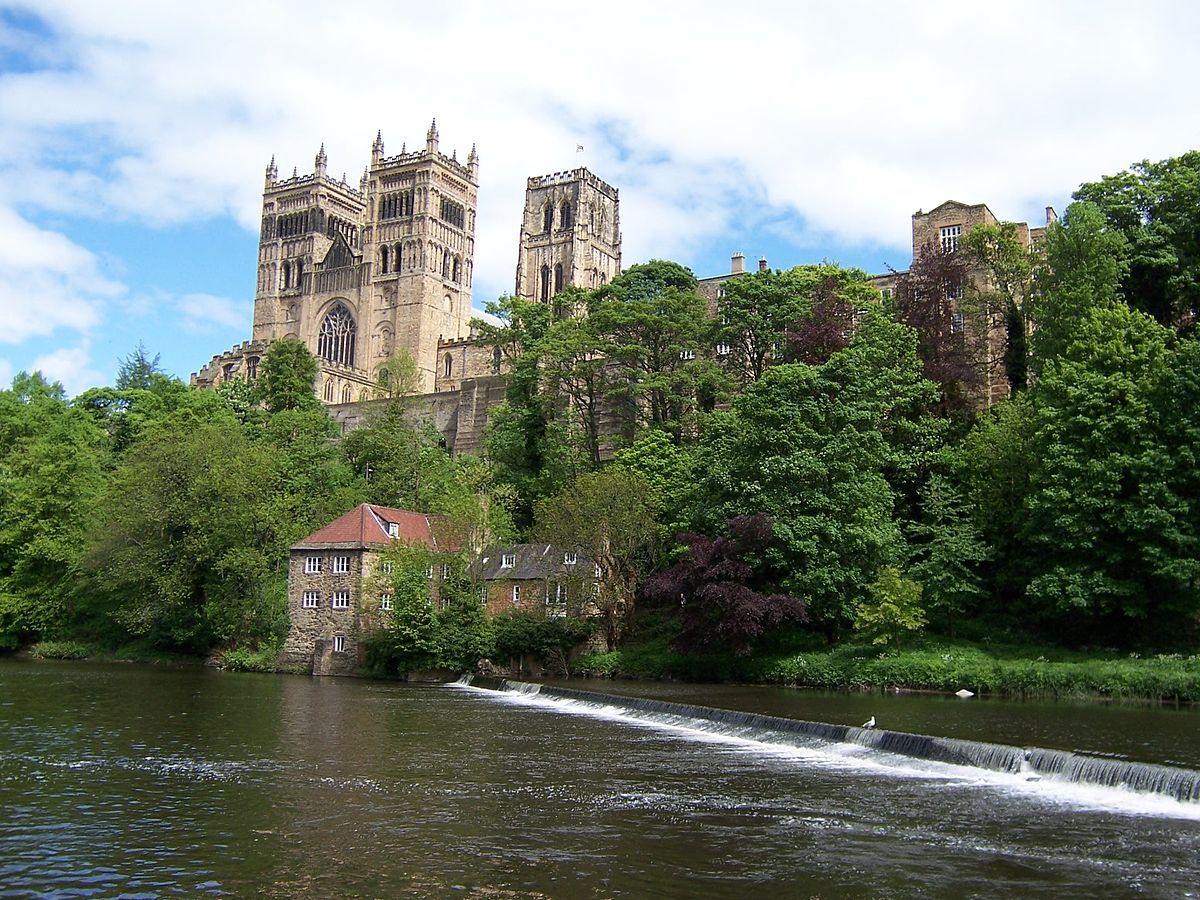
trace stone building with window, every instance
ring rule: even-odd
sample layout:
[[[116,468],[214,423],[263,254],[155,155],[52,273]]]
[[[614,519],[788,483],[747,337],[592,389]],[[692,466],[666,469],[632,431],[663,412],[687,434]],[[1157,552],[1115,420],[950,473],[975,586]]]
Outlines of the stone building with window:
[[[599,573],[594,562],[580,552],[545,544],[513,544],[488,548],[470,565],[470,574],[479,585],[480,599],[489,615],[493,616],[515,611],[528,612],[554,618],[586,616],[598,614],[595,603],[599,585]]]
[[[593,289],[608,283],[621,273],[621,244],[618,191],[584,168],[528,178],[520,238],[514,296],[549,303],[559,293],[571,286]]]
[[[248,375],[250,357],[260,358],[275,339],[303,340],[320,364],[316,393],[328,406],[370,399],[381,364],[399,350],[408,351],[416,361],[425,391],[433,391],[439,363],[438,342],[465,338],[469,331],[479,159],[473,146],[465,163],[440,151],[436,122],[429,128],[424,149],[387,156],[381,134],[372,143],[370,162],[356,186],[329,176],[324,146],[317,152],[313,173],[280,179],[274,158],[266,169],[252,341],[215,359],[193,378],[197,384],[214,385],[231,377]]]
[[[438,552],[452,552],[458,549],[445,531],[441,521],[429,515],[363,503],[290,547],[288,578],[289,629],[280,659],[282,666],[303,668],[315,675],[350,675],[363,664],[364,637],[383,626],[387,612],[392,608],[391,595],[378,585],[389,564],[380,557],[397,542]],[[431,599],[442,576],[441,566],[431,565],[427,574],[431,583]]]

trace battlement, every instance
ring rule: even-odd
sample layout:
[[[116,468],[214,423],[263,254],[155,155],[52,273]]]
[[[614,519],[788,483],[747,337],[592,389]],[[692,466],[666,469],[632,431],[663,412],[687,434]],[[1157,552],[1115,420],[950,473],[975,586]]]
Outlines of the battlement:
[[[451,157],[447,156],[439,151],[422,150],[383,158],[377,163],[372,166],[372,171],[376,171],[428,161],[435,161],[446,167],[471,184],[475,184],[475,178],[468,166]]]
[[[347,183],[324,175],[313,173],[306,175],[297,175],[286,179],[268,183],[264,192],[264,196],[281,193],[302,188],[321,187],[328,188],[341,193],[360,204],[365,203],[365,195],[361,192]]]
[[[614,201],[618,199],[618,190],[597,177],[586,168],[582,167],[573,170],[563,171],[542,176],[528,177],[527,182],[527,190],[532,190],[579,181],[583,181]]]

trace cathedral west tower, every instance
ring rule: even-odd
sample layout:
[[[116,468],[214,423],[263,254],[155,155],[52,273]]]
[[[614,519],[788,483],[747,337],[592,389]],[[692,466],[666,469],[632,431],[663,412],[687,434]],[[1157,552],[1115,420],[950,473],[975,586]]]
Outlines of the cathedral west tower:
[[[302,339],[321,365],[317,391],[325,403],[342,403],[370,398],[382,363],[402,349],[412,355],[422,376],[421,391],[433,390],[439,341],[466,337],[470,319],[479,160],[473,146],[465,164],[440,152],[436,122],[427,132],[425,149],[387,157],[381,134],[373,142],[370,162],[356,188],[328,176],[324,146],[317,155],[313,174],[279,180],[274,160],[266,171],[252,342],[256,348],[282,338]]]

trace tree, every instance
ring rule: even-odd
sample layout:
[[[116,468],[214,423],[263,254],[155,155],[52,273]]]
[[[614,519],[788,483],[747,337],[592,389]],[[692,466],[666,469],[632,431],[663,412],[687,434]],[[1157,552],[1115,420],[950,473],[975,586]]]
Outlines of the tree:
[[[986,332],[987,339],[983,346],[988,371],[1002,371],[1007,381],[1010,397],[1028,386],[1028,340],[1033,268],[1030,251],[1018,240],[1015,224],[1005,223],[1000,225],[979,225],[963,236],[959,245],[959,251],[973,275],[966,292],[964,308],[976,323],[975,327]],[[1003,333],[999,332],[998,322],[1003,322]]]
[[[920,630],[928,623],[921,605],[922,586],[903,576],[895,566],[884,566],[868,588],[871,599],[860,603],[855,613],[854,629],[870,638],[873,644],[899,644],[906,634]]]
[[[656,522],[659,511],[657,499],[645,480],[635,473],[617,468],[583,474],[555,495],[540,501],[535,508],[534,536],[536,540],[566,548],[575,548],[597,565],[600,594],[596,602],[602,612],[606,637],[610,646],[615,646],[625,632],[632,619],[637,588],[656,557],[658,534]]]
[[[318,372],[317,363],[303,342],[298,340],[279,340],[272,343],[265,354],[260,369],[266,407],[271,414],[284,410],[314,408],[320,405],[314,391],[314,385]]]
[[[406,351],[402,350],[395,353],[378,366],[376,373],[375,397],[392,400],[402,399],[419,392],[422,385],[422,374],[413,356]]]
[[[1027,619],[1030,611],[1020,610],[1034,555],[1025,538],[1026,505],[1030,490],[1030,477],[1040,453],[1036,444],[1037,412],[1033,396],[1021,394],[977,417],[970,431],[953,450],[951,467],[972,515],[973,524],[991,553],[991,560],[983,566],[990,592],[1004,610]]]
[[[1195,423],[1196,412],[1177,408],[1163,387],[1175,385],[1171,332],[1141,313],[1119,305],[1092,309],[1076,331],[1074,340],[1045,370],[1038,394],[1036,450],[1040,464],[1033,472],[1026,527],[1037,568],[1026,590],[1061,627],[1070,628],[1076,637],[1098,636],[1113,641],[1129,640],[1131,623],[1139,623],[1142,636],[1151,628],[1161,636],[1187,634],[1200,608],[1200,537],[1194,528],[1193,495],[1177,493],[1183,483],[1173,479],[1180,453],[1194,453],[1194,447],[1176,446],[1172,438],[1183,437],[1172,420],[1181,413]]]
[[[964,298],[968,276],[965,256],[958,253],[946,252],[936,245],[926,245],[915,257],[909,270],[899,276],[896,283],[894,304],[898,320],[912,328],[917,336],[917,350],[925,376],[938,384],[941,394],[939,409],[942,413],[965,415],[973,405],[973,396],[983,381],[983,372],[993,366],[988,354],[990,317],[985,310],[981,316],[972,316],[971,327],[967,328],[967,314],[959,298]]]
[[[717,302],[719,338],[729,349],[727,362],[741,383],[759,380],[769,365],[784,361],[788,328],[812,312],[812,287],[820,278],[819,271],[836,267],[807,266],[784,272],[765,270],[730,279],[723,284],[723,291]]]
[[[161,354],[155,354],[153,359],[148,358],[146,348],[140,340],[135,349],[120,362],[115,388],[120,391],[131,389],[151,390],[156,377],[165,378],[166,374],[160,365]]]
[[[778,589],[806,601],[809,615],[832,634],[852,622],[854,609],[881,566],[896,560],[902,542],[892,514],[896,496],[887,474],[897,460],[920,458],[906,442],[910,419],[931,397],[934,386],[920,377],[913,332],[875,312],[868,313],[850,346],[834,354],[824,366],[786,364],[773,367],[732,402],[729,412],[713,414],[697,448],[697,496],[701,499],[697,530],[713,530],[729,519],[765,511],[774,523],[776,540],[764,555],[772,569],[783,573]]]
[[[1035,372],[1040,374],[1051,362],[1062,354],[1074,338],[1076,330],[1092,309],[1112,306],[1122,302],[1122,283],[1128,271],[1128,243],[1125,237],[1106,222],[1097,206],[1091,203],[1077,202],[1069,206],[1061,223],[1052,224],[1046,231],[1044,264],[1037,271],[1037,291],[1033,299],[1033,317],[1036,327],[1031,336]]]
[[[840,283],[846,279],[830,276],[825,278],[812,291],[811,308],[790,321],[785,334],[785,349],[782,360],[801,362],[811,365],[822,365],[835,353],[848,347],[854,330],[858,305],[875,304],[875,298],[861,296],[861,291],[854,291],[860,296],[848,298]]]
[[[969,508],[961,494],[947,478],[935,475],[926,485],[922,493],[922,519],[909,525],[910,557],[909,574],[921,586],[926,609],[937,613],[952,637],[956,620],[969,605],[983,596],[982,580],[977,568],[991,557],[990,548],[983,542],[971,517]]]
[[[15,377],[13,390],[0,392],[0,635],[0,647],[11,647],[24,638],[60,635],[75,624],[85,585],[81,562],[86,536],[90,531],[109,462],[105,436],[84,411],[68,406],[58,385],[48,385],[39,375]]]
[[[712,376],[698,352],[714,343],[704,300],[696,292],[696,281],[691,272],[675,263],[656,260],[635,266],[596,292],[589,318],[590,326],[599,340],[598,350],[607,358],[611,371],[609,398],[624,417],[631,432],[643,427],[663,428],[679,440],[697,408],[697,387]]]
[[[252,445],[240,425],[213,394],[215,414],[205,420],[184,410],[153,428],[128,451],[108,481],[91,531],[86,564],[119,623],[130,633],[161,649],[201,653],[215,641],[271,641],[279,638],[286,623],[286,546],[270,539],[273,533],[262,516],[277,462],[266,447]]]
[[[1128,250],[1128,265],[1121,274],[1120,290],[1130,305],[1153,316],[1158,323],[1184,331],[1192,331],[1200,313],[1200,215],[1200,151],[1191,151],[1180,156],[1156,162],[1144,161],[1119,174],[1079,186],[1074,198],[1094,204],[1110,228],[1124,237]]]
[[[727,647],[740,655],[748,654],[756,640],[769,630],[785,623],[803,621],[806,617],[804,602],[771,589],[772,579],[763,573],[762,553],[775,538],[770,517],[760,514],[734,518],[728,522],[728,536],[712,538],[696,534],[683,534],[682,539],[688,546],[687,555],[674,565],[647,580],[644,591],[648,599],[679,610],[682,628],[675,642],[676,648],[684,652]]]
[[[583,449],[592,468],[598,468],[601,461],[601,425],[606,406],[605,400],[612,391],[612,367],[600,351],[601,345],[592,320],[570,317],[556,322],[549,328],[540,346],[541,367],[551,393],[564,398],[579,428],[583,441]]]

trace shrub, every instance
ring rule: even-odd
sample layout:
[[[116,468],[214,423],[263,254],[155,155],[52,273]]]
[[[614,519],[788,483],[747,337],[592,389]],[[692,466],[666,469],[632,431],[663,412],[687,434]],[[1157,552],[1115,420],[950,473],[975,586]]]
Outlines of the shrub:
[[[43,659],[83,659],[94,655],[95,649],[83,643],[72,641],[40,641],[31,646],[30,653],[34,658]]]

